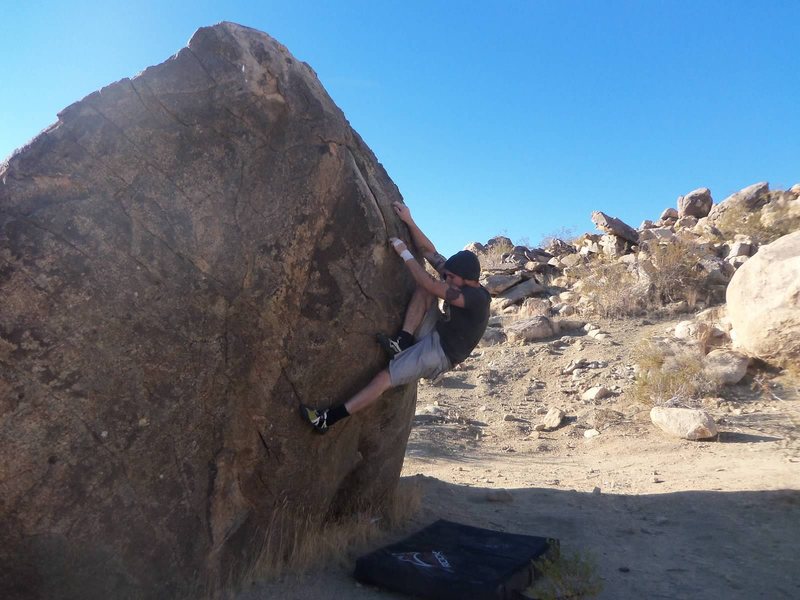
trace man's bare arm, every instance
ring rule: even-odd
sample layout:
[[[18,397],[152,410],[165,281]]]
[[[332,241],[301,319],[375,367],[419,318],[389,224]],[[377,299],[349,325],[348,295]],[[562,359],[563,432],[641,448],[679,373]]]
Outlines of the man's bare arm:
[[[436,279],[432,278],[422,266],[416,261],[408,250],[404,242],[395,238],[391,240],[393,247],[399,256],[404,259],[406,266],[417,284],[433,295],[445,300],[451,305],[463,308],[466,304],[462,293],[458,287]]]
[[[442,255],[438,253],[434,245],[431,241],[421,230],[417,225],[411,216],[410,209],[405,205],[396,201],[393,205],[394,210],[399,217],[408,227],[415,246],[419,249],[423,256],[437,272],[442,273],[446,259]]]

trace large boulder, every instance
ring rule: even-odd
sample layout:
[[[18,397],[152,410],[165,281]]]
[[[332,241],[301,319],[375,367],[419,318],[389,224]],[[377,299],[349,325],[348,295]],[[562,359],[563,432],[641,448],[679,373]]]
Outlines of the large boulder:
[[[533,279],[529,279],[504,290],[498,298],[502,300],[500,304],[500,308],[504,308],[518,303],[528,297],[544,292],[547,288]]]
[[[706,217],[711,209],[713,202],[710,190],[707,188],[700,188],[690,192],[684,196],[680,196],[677,201],[678,215],[681,218],[688,216],[699,218]]]
[[[727,211],[732,211],[743,214],[752,212],[761,206],[767,201],[769,192],[769,184],[766,182],[761,182],[749,186],[730,195],[718,204],[713,206],[708,214],[708,219],[711,224],[718,224],[723,218]]]
[[[488,292],[493,295],[499,294],[511,287],[519,283],[522,279],[522,275],[519,273],[512,274],[500,273],[492,273],[481,278],[481,283]]]
[[[732,328],[732,337],[736,345],[748,355],[778,364],[798,364],[800,360],[800,231],[796,231],[764,246],[735,272],[727,288],[726,296],[728,308],[727,312]]]
[[[391,495],[398,481],[414,408],[415,386],[400,387],[375,407],[344,422],[326,436],[318,436],[298,416],[299,402],[324,407],[349,396],[386,364],[372,334],[398,326],[414,285],[387,243],[388,236],[408,236],[390,206],[401,194],[320,84],[314,72],[268,35],[229,22],[198,30],[184,49],[162,64],[103,88],[60,112],[58,121],[0,167],[0,527],[0,595],[4,598],[170,598],[221,597],[250,568],[325,517],[376,506]]]

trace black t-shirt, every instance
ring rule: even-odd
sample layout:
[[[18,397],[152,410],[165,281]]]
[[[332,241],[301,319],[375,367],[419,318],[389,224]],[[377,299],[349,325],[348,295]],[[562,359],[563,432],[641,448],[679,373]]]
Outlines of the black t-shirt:
[[[445,315],[437,324],[437,330],[440,336],[442,348],[453,366],[466,359],[481,339],[487,327],[490,312],[489,308],[491,299],[490,294],[482,287],[475,288],[469,286],[465,286],[460,289],[464,299],[464,308],[445,304]]]

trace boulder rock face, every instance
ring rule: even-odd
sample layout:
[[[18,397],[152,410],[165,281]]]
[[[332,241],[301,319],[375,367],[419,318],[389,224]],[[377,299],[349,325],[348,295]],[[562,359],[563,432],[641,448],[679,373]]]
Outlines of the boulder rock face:
[[[55,124],[0,166],[0,499],[0,595],[4,598],[151,598],[218,597],[270,549],[263,542],[304,531],[298,524],[382,502],[392,493],[398,481],[413,412],[415,387],[398,388],[374,407],[319,437],[298,416],[299,402],[325,407],[352,394],[386,364],[372,334],[397,328],[414,285],[387,243],[387,236],[408,236],[390,206],[401,194],[311,71],[268,35],[229,22],[198,30],[186,47],[162,64],[111,85],[64,109]]]
[[[732,335],[735,344],[748,355],[778,364],[797,364],[800,359],[800,230],[764,246],[735,272],[726,290],[727,312],[733,330]]]

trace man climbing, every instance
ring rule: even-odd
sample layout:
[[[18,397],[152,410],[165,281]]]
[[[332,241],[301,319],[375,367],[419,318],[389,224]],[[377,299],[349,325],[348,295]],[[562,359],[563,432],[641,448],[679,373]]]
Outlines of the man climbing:
[[[370,406],[389,388],[415,382],[420,378],[433,379],[467,358],[483,336],[488,322],[490,295],[479,283],[480,264],[476,254],[462,250],[446,260],[415,223],[407,206],[395,201],[393,207],[398,216],[409,228],[413,241],[424,257],[441,276],[443,280],[436,280],[416,261],[404,242],[396,238],[389,239],[396,252],[404,261],[416,283],[416,288],[407,309],[401,330],[393,337],[378,334],[378,341],[391,359],[388,367],[377,374],[368,385],[344,403],[325,409],[314,409],[301,404],[300,409],[301,415],[318,433],[324,433],[335,423]],[[445,300],[443,313],[439,310],[437,298]]]

